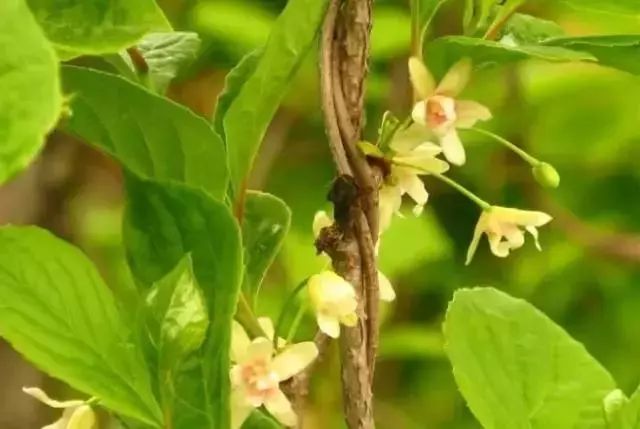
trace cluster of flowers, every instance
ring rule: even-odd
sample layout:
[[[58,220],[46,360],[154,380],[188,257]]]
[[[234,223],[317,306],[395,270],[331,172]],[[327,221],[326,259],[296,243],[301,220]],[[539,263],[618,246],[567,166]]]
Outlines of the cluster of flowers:
[[[391,168],[380,190],[380,228],[382,233],[389,227],[394,216],[399,215],[402,198],[406,193],[415,203],[414,214],[419,216],[428,200],[428,193],[420,176],[427,175],[443,178],[442,174],[449,170],[451,164],[458,166],[465,164],[466,154],[456,129],[472,128],[477,122],[492,119],[491,111],[475,101],[456,99],[470,79],[471,63],[465,59],[456,63],[437,84],[426,66],[418,58],[411,58],[408,63],[411,81],[420,100],[413,106],[410,125],[396,130],[387,147],[374,149],[370,155],[381,157]],[[233,429],[238,429],[253,409],[263,406],[285,426],[296,426],[297,417],[289,401],[280,388],[280,383],[303,371],[318,355],[317,346],[312,342],[289,344],[279,337],[274,343],[274,326],[269,318],[258,318],[258,322],[264,335],[251,339],[239,323],[233,321],[231,356],[231,417]],[[467,253],[467,264],[472,260],[483,233],[487,235],[492,253],[499,257],[504,257],[524,244],[524,229],[532,235],[539,249],[537,229],[552,219],[547,213],[495,206],[476,199],[482,210]],[[340,325],[354,327],[358,320],[358,301],[356,291],[352,285],[330,269],[326,269],[308,278],[307,287],[319,329],[328,336],[335,338],[340,336]],[[95,424],[95,415],[88,401],[75,400],[62,402],[53,400],[38,388],[25,388],[24,391],[52,407],[65,409],[62,418],[43,429],[91,429]],[[380,300],[389,302],[395,300],[395,291],[386,276],[379,271]],[[331,225],[334,221],[323,211],[316,213],[313,223],[314,234],[317,239],[323,228]],[[549,165],[535,161],[541,167],[533,174],[558,174]],[[331,262],[325,254],[327,266]],[[444,154],[444,160],[437,157]]]

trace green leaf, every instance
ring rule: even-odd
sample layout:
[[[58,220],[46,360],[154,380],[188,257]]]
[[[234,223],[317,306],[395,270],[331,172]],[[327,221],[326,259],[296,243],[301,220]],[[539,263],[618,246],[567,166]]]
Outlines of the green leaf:
[[[640,34],[629,34],[625,35],[615,35],[595,36],[577,37],[557,38],[544,41],[543,44],[547,46],[555,46],[582,51],[593,55],[603,65],[613,67],[634,74],[640,74]]]
[[[493,65],[529,59],[536,59],[554,62],[581,61],[596,61],[597,59],[591,54],[554,46],[524,45],[520,46],[464,36],[446,36],[435,40],[426,46],[426,55],[431,67],[439,71],[444,71],[462,57],[467,57],[472,59],[476,67]]]
[[[590,11],[620,14],[634,14],[638,17],[640,17],[640,3],[636,0],[560,0],[560,2],[577,9],[581,9]]]
[[[227,428],[229,424],[229,355],[231,322],[235,311],[240,285],[242,264],[241,245],[239,228],[232,215],[224,204],[213,199],[203,191],[177,183],[140,179],[129,173],[126,180],[127,196],[123,234],[129,262],[134,276],[143,287],[149,287],[170,272],[186,254],[191,254],[195,277],[207,301],[209,317],[209,329],[206,341],[200,352],[200,358],[194,361],[189,375],[183,379],[183,384],[178,390],[189,390],[182,396],[192,405],[190,415],[175,415],[182,420],[196,419],[199,423],[190,427],[205,427],[211,429]]]
[[[229,107],[223,120],[233,189],[239,189],[250,169],[254,158],[268,125],[282,100],[295,72],[315,39],[324,16],[328,0],[290,0],[277,20],[255,70],[245,83]]]
[[[180,68],[190,63],[195,59],[201,43],[200,39],[196,33],[190,32],[167,32],[163,33],[152,33],[148,34],[137,44],[137,48],[148,66],[148,76],[151,82],[152,87],[159,93],[164,93],[171,80],[177,76]]]
[[[43,230],[33,227],[2,227],[0,231],[0,335],[8,340],[14,348],[45,372],[66,382],[75,388],[89,395],[96,396],[107,408],[159,428],[162,416],[152,392],[148,373],[138,346],[133,342],[129,328],[118,311],[112,295],[92,263],[77,249]]]
[[[0,183],[4,182],[31,162],[44,143],[46,134],[54,127],[58,119],[62,105],[58,71],[58,63],[55,53],[28,9],[23,0],[1,0],[0,5],[0,90],[0,175]]]
[[[238,63],[227,75],[225,79],[225,85],[223,90],[218,97],[213,120],[214,130],[222,137],[223,141],[227,141],[224,129],[224,118],[230,106],[240,92],[244,83],[248,80],[255,70],[263,52],[263,49],[256,49],[243,57]]]
[[[272,263],[281,247],[290,226],[291,216],[291,211],[284,201],[270,194],[256,191],[249,191],[246,196],[245,206],[242,227],[242,231],[245,254],[245,274],[243,282],[243,287],[255,306],[255,301],[261,285],[267,270]]]
[[[182,182],[205,190],[216,199],[222,199],[226,192],[228,177],[223,144],[208,122],[185,108],[165,98],[149,92],[143,88],[120,77],[93,70],[68,66],[63,68],[63,79],[66,90],[74,94],[72,103],[73,115],[64,126],[66,130],[105,151],[134,173],[150,178]]]
[[[97,55],[117,52],[132,45],[145,34],[151,31],[172,30],[170,25],[154,0],[27,0],[29,6],[51,42],[55,45],[62,59],[67,60],[84,54]]]
[[[257,410],[252,412],[242,425],[242,429],[280,429],[283,427],[272,418],[266,415],[262,411]]]
[[[193,271],[191,258],[187,256],[181,260],[175,268],[164,277],[155,283],[146,298],[146,304],[150,317],[150,331],[153,336],[159,356],[159,365],[162,371],[170,371],[176,367],[184,357],[197,350],[204,342],[208,325],[208,315],[205,301]]]
[[[451,361],[456,381],[471,410],[486,429],[604,429],[606,425],[602,408],[602,398],[616,386],[608,373],[585,349],[582,345],[571,338],[566,332],[538,310],[523,300],[514,298],[493,288],[476,288],[457,291],[449,307],[444,325],[445,349]]]
[[[504,37],[511,38],[519,45],[525,44],[536,44],[544,40],[554,37],[560,37],[565,34],[564,30],[555,22],[539,18],[531,15],[516,13],[509,20],[506,24],[502,32]]]

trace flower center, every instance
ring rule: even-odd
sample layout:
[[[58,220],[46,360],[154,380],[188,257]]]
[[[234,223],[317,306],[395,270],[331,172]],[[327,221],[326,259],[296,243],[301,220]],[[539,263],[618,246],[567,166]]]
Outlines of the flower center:
[[[426,120],[429,127],[435,130],[447,128],[453,124],[457,118],[455,110],[455,101],[453,98],[440,95],[434,95],[426,100]]]
[[[279,389],[279,378],[276,372],[271,369],[269,364],[263,360],[257,360],[242,366],[241,371],[241,377],[245,390],[250,401],[258,406],[262,404],[267,397]]]

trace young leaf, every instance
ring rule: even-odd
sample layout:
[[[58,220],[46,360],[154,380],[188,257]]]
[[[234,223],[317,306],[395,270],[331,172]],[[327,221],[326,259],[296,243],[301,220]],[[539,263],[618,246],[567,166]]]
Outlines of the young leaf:
[[[179,364],[184,357],[200,348],[205,339],[208,323],[208,315],[205,301],[193,271],[191,258],[187,256],[181,260],[171,272],[155,283],[146,298],[146,306],[150,316],[150,332],[154,339],[159,356],[159,366],[162,371],[171,371]]]
[[[26,0],[48,37],[56,47],[61,58],[66,60],[85,54],[98,55],[117,52],[132,45],[145,34],[151,31],[172,30],[170,25],[154,0]]]
[[[315,39],[327,5],[328,0],[290,0],[277,20],[259,61],[254,71],[244,84],[228,108],[223,121],[231,175],[231,182],[234,189],[238,189],[248,172],[268,125],[276,111],[296,70]]]
[[[0,90],[0,175],[0,183],[5,181],[28,164],[36,155],[44,143],[46,134],[55,126],[59,116],[62,103],[58,72],[58,63],[54,52],[23,0],[1,0],[0,5]]]
[[[148,34],[137,44],[137,48],[148,66],[148,74],[152,87],[159,93],[164,93],[171,80],[178,75],[180,68],[186,65],[195,59],[201,42],[197,34],[192,32],[168,32],[164,33],[152,33]],[[126,52],[121,55],[128,55]]]
[[[527,44],[536,44],[544,40],[554,37],[560,37],[564,35],[564,30],[555,22],[539,18],[531,15],[516,13],[509,20],[506,24],[502,32],[505,37],[511,37],[518,45]]]
[[[128,169],[139,175],[151,178],[176,181],[203,188],[214,198],[222,199],[226,192],[228,177],[223,143],[207,122],[187,109],[163,97],[154,94],[123,78],[94,70],[68,66],[63,68],[63,79],[66,90],[74,94],[72,107],[73,115],[64,126],[66,130],[107,152]]]
[[[462,57],[467,57],[473,60],[474,66],[480,67],[489,65],[505,63],[529,59],[537,59],[554,62],[583,61],[598,61],[592,54],[554,46],[526,45],[521,46],[476,38],[461,36],[446,36],[435,40],[424,49],[429,52],[427,57],[430,66],[439,71],[444,71]]]
[[[243,240],[245,252],[245,274],[243,282],[243,287],[254,304],[262,282],[267,270],[275,258],[290,227],[291,212],[285,202],[271,194],[254,191],[247,192],[242,228]]]
[[[161,427],[162,415],[153,395],[147,370],[139,349],[132,340],[129,328],[118,311],[112,295],[93,265],[80,251],[43,230],[33,227],[2,227],[0,231],[0,335],[6,338],[13,347],[45,372],[66,382],[75,388],[89,395],[95,396],[108,408],[156,427]]]
[[[126,180],[127,200],[124,223],[124,239],[129,261],[134,277],[144,286],[148,287],[162,278],[187,254],[191,254],[195,277],[206,299],[209,316],[209,329],[206,341],[200,352],[200,359],[194,362],[192,374],[199,374],[185,379],[186,386],[198,400],[193,406],[205,411],[209,422],[204,427],[211,429],[227,428],[229,424],[229,354],[231,323],[237,303],[242,265],[241,245],[239,228],[232,215],[224,204],[213,199],[203,191],[177,183],[140,179],[129,173]],[[184,419],[189,417],[177,416]]]
[[[222,138],[226,143],[226,135],[224,129],[224,118],[231,104],[240,92],[243,85],[255,71],[263,51],[262,49],[257,49],[244,56],[240,61],[227,75],[225,79],[225,85],[223,90],[218,97],[213,120],[214,129]]]
[[[453,367],[455,379],[472,412],[486,429],[529,429],[606,428],[601,400],[616,386],[608,372],[559,326],[524,300],[514,298],[493,288],[476,288],[457,291],[448,309],[444,326],[445,348]]]
[[[555,46],[582,51],[593,55],[603,65],[616,68],[634,74],[640,74],[640,34],[629,34],[625,35],[612,35],[558,38],[550,39],[542,43],[547,46]]]

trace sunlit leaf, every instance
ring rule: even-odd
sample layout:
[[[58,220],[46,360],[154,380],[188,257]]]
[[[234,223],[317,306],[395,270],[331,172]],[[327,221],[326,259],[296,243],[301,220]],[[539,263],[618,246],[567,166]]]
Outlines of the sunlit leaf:
[[[222,199],[226,191],[228,175],[223,144],[208,122],[185,108],[165,98],[152,93],[141,87],[120,77],[89,69],[68,66],[63,68],[64,87],[74,94],[72,103],[73,115],[64,126],[66,130],[105,151],[134,173],[151,178],[172,180],[203,188],[214,198]]]
[[[270,194],[254,191],[247,192],[242,227],[245,256],[245,272],[243,287],[254,303],[267,270],[275,258],[290,227],[291,212],[287,205],[280,199]]]
[[[54,127],[59,116],[62,103],[58,72],[58,64],[54,51],[38,26],[23,0],[1,0],[0,5],[0,170],[0,184],[29,164],[36,155],[44,143],[46,134]]]
[[[0,231],[0,335],[8,340],[16,350],[47,373],[62,380],[88,395],[95,396],[108,408],[159,428],[163,416],[152,392],[148,373],[141,354],[125,321],[118,311],[112,295],[93,265],[80,251],[47,232],[34,227],[3,227]]]
[[[564,30],[556,23],[552,21],[525,14],[515,13],[506,24],[502,32],[505,37],[509,37],[519,44],[535,44],[552,37],[559,37],[564,35]]]
[[[155,30],[171,30],[171,27],[154,0],[26,0],[36,18],[43,28],[47,36],[58,49],[59,55],[65,60],[81,55],[89,54],[98,55],[117,52],[132,45],[146,33]]]
[[[601,12],[625,14],[635,14],[640,18],[640,3],[636,0],[561,0],[561,2],[574,8]]]
[[[581,345],[571,338],[564,330],[527,302],[491,288],[457,290],[449,307],[444,325],[445,349],[451,361],[456,381],[471,410],[486,429],[564,429],[568,428],[593,429],[606,427],[602,405],[604,396],[616,387],[609,374]]]
[[[235,312],[241,278],[242,260],[239,228],[227,207],[200,190],[177,183],[139,179],[128,173],[126,182],[127,198],[124,225],[124,237],[130,266],[137,281],[144,287],[149,287],[170,272],[187,253],[191,255],[195,277],[205,297],[209,318],[209,329],[207,338],[198,358],[193,361],[190,375],[183,378],[180,390],[187,392],[180,398],[191,404],[178,418],[192,422],[192,426],[185,425],[181,427],[205,427],[211,429],[227,428],[229,424],[229,356],[231,321]]]
[[[543,44],[547,46],[556,46],[588,53],[594,56],[600,64],[629,72],[635,74],[640,74],[640,34],[629,34],[625,35],[615,35],[593,36],[578,37],[556,38],[545,41]]]
[[[315,39],[327,5],[327,0],[291,0],[277,20],[273,30],[270,35],[256,69],[242,87],[228,109],[223,122],[225,131],[232,185],[235,190],[239,189],[249,170],[268,125],[276,111],[295,72]]]

